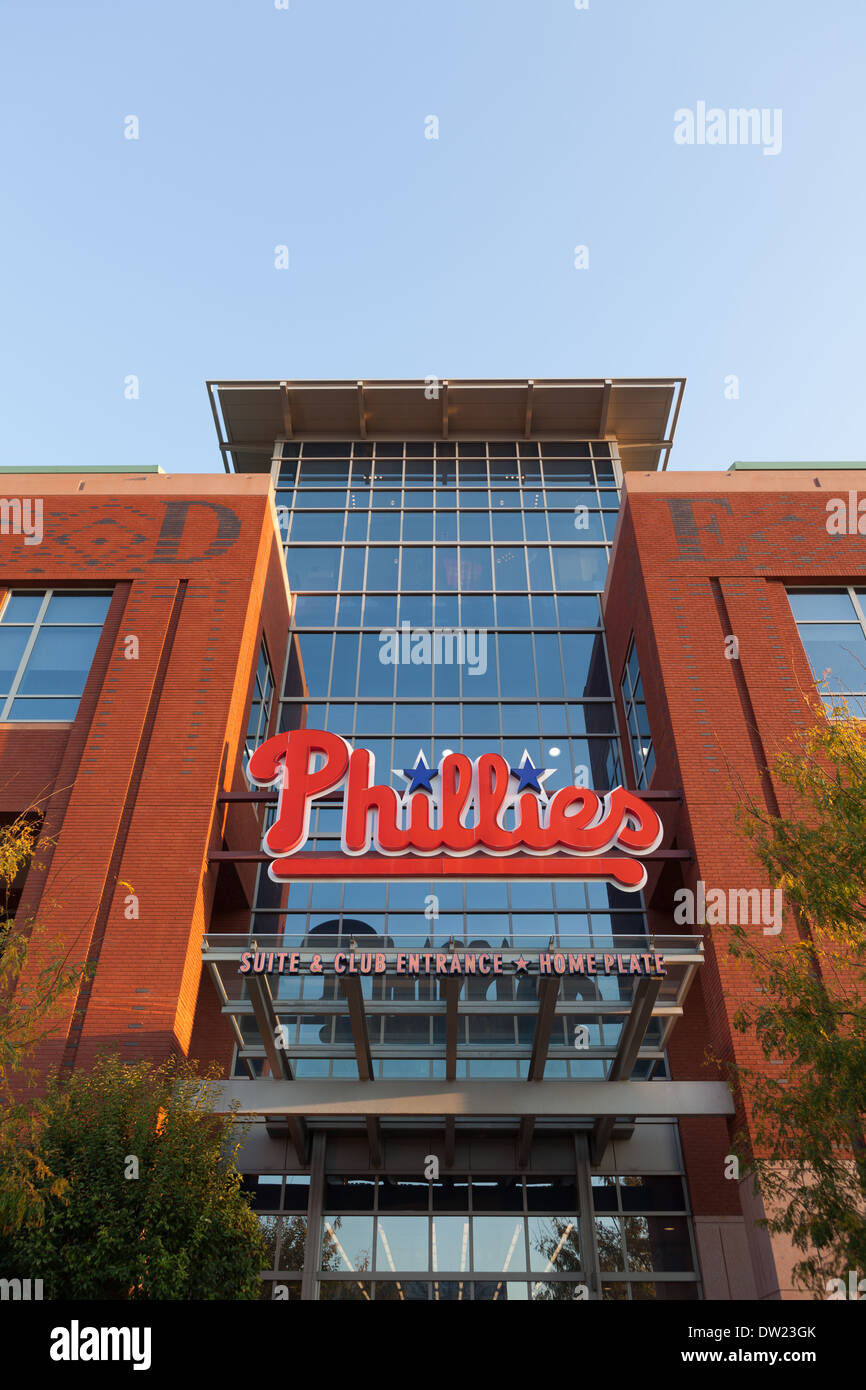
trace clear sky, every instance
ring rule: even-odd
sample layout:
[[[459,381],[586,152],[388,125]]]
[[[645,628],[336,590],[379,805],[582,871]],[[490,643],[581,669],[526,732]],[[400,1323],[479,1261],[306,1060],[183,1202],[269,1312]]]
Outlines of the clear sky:
[[[866,3],[862,0],[595,0],[580,11],[572,0],[299,0],[184,0],[4,0],[0,17],[0,105],[3,131],[0,332],[3,464],[159,462],[171,473],[221,469],[204,383],[207,378],[687,376],[688,381],[671,468],[726,468],[732,460],[866,459],[864,364],[864,178]],[[709,107],[781,110],[781,146],[676,143],[674,112]],[[275,246],[289,247],[289,269],[275,269]],[[139,400],[124,399],[128,376],[139,377]],[[124,138],[128,116],[138,117],[139,139]],[[574,268],[578,245],[588,247],[589,268]],[[439,118],[438,139],[424,138],[429,115]]]

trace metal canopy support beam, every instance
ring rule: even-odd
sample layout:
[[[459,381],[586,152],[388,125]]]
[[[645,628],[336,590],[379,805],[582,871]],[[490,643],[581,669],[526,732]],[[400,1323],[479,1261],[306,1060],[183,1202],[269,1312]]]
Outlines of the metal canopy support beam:
[[[553,1027],[561,977],[553,976],[538,979],[538,995],[539,1001],[531,1056],[528,1071],[528,1082],[540,1082],[543,1078]],[[526,1116],[521,1120],[518,1143],[518,1166],[525,1167],[528,1163],[535,1122],[534,1116]]]
[[[293,423],[291,409],[291,400],[289,386],[287,381],[280,381],[280,388],[281,401],[284,430],[287,438],[293,438]]]
[[[364,392],[364,382],[359,380],[357,383],[358,407],[359,417],[359,431],[362,439],[366,439],[367,435],[366,424],[366,410]]]
[[[458,1026],[458,1002],[462,981],[455,977],[446,977],[440,984],[445,996],[446,1004],[446,1080],[452,1082],[456,1080],[457,1070]]]
[[[372,1082],[374,1074],[360,976],[340,976],[340,983],[342,992],[348,1003],[350,1023],[352,1032],[359,1078],[360,1082]],[[366,1121],[371,1163],[375,1167],[382,1165],[381,1134],[379,1118],[367,1115]]]
[[[611,396],[612,384],[612,379],[605,379],[602,398],[600,422],[599,427],[599,434],[602,439],[606,436],[607,432],[608,420]]]
[[[530,379],[527,382],[526,403],[524,425],[524,438],[528,440],[531,436],[532,428],[533,401],[534,381]]]
[[[528,1086],[524,1080],[477,1079],[451,1083],[441,1080],[393,1080],[370,1082],[343,1080],[296,1080],[292,1082],[261,1079],[254,1081],[237,1078],[213,1084],[215,1107],[221,1112],[237,1100],[240,1114],[263,1115],[305,1114],[310,1119],[385,1117],[520,1117],[527,1116],[561,1118],[639,1116],[644,1118],[698,1115],[734,1115],[733,1099],[727,1083],[720,1081],[569,1081],[547,1080],[543,1086]]]
[[[447,1168],[453,1168],[456,1150],[456,1123],[453,1116],[448,1116],[445,1121],[445,1142],[444,1165]]]
[[[557,976],[539,978],[538,987],[539,1004],[528,1074],[529,1082],[542,1080],[548,1054],[561,978]]]
[[[442,404],[442,411],[441,426],[443,439],[447,439],[449,422],[448,411],[448,380],[443,380],[440,384]]]
[[[270,986],[265,976],[250,976],[247,982],[250,999],[272,1077],[280,1081],[293,1082],[293,1075],[284,1043],[284,1034],[275,1012]],[[303,1115],[287,1113],[284,1118],[289,1130],[290,1137],[300,1163],[307,1164],[309,1152],[309,1136]]]
[[[371,1081],[373,1077],[373,1070],[366,1016],[364,1008],[360,977],[342,975],[340,979],[341,990],[348,1003],[349,1013],[359,1077],[360,1081]]]
[[[628,1083],[642,1043],[650,1023],[662,981],[661,977],[648,977],[640,980],[636,985],[633,1006],[623,1027],[617,1052],[612,1064],[608,1079],[609,1083]],[[611,1139],[616,1117],[607,1115],[596,1118],[590,1142],[590,1158],[593,1166],[598,1166]]]

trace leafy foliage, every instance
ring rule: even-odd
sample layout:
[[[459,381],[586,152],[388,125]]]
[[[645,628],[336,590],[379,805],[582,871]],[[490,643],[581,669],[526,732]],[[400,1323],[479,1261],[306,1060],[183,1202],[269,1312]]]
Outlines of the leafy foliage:
[[[62,1082],[52,1078],[45,1097],[32,1107],[30,1150],[40,1158],[31,1166],[30,1181],[40,1197],[38,1217],[0,1231],[0,1262],[8,1276],[43,1278],[47,1298],[108,1299],[257,1299],[261,1293],[258,1275],[266,1260],[266,1240],[244,1194],[234,1161],[238,1145],[233,1116],[213,1114],[210,1080],[184,1061],[129,1066],[106,1056],[89,1072],[77,1071]],[[63,1192],[40,1191],[40,1163],[65,1184]]]
[[[751,1168],[766,1205],[768,1230],[789,1236],[803,1257],[794,1268],[795,1282],[824,1298],[827,1278],[844,1277],[849,1269],[866,1271],[866,826],[866,727],[839,706],[796,734],[774,760],[770,771],[789,802],[777,816],[747,798],[738,817],[755,855],[781,890],[798,926],[798,939],[757,938],[743,926],[731,927],[730,953],[748,969],[756,999],[736,1012],[733,1027],[754,1037],[772,1070],[741,1066],[732,1069],[749,1114],[750,1137],[740,1133],[735,1147]]]

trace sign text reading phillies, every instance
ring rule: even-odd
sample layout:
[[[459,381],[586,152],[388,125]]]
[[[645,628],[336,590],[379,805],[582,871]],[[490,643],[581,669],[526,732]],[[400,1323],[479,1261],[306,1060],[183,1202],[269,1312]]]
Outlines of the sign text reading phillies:
[[[436,769],[416,767],[412,787],[402,795],[389,785],[375,785],[375,760],[369,749],[354,749],[336,734],[314,730],[298,730],[273,736],[254,751],[248,765],[249,778],[261,787],[279,786],[277,817],[264,838],[264,849],[274,860],[269,869],[270,878],[346,878],[523,877],[604,879],[632,892],[646,883],[646,868],[632,857],[650,854],[661,842],[663,828],[657,813],[634,793],[620,786],[603,796],[590,789],[568,784],[549,796],[542,784],[546,769],[512,769],[500,754],[485,753],[473,762],[464,754],[448,753]],[[344,786],[340,855],[300,855],[308,838],[312,805]],[[506,827],[503,820],[509,807],[514,807],[515,825]],[[607,855],[614,847],[625,853]]]

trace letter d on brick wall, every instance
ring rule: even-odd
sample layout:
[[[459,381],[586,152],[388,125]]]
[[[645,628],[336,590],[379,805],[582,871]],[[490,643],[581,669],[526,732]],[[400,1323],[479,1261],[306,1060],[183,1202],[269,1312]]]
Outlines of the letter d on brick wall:
[[[236,541],[240,535],[241,523],[236,513],[228,507],[218,503],[195,499],[165,501],[166,514],[156,545],[155,554],[149,563],[197,563],[224,554]],[[181,542],[191,508],[206,508],[216,515],[217,521],[215,535],[206,549],[197,551],[187,546],[181,551]]]

